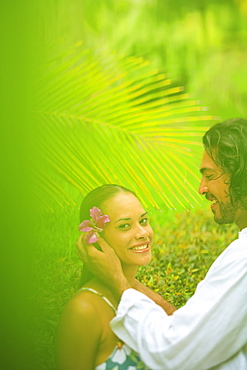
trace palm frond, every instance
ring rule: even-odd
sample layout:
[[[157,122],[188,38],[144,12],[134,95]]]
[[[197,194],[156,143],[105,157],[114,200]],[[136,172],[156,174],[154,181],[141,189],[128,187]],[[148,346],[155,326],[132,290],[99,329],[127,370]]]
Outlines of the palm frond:
[[[161,208],[167,207],[172,208],[184,207],[189,208],[203,203],[196,190],[199,179],[196,175],[199,158],[202,150],[201,138],[206,129],[212,124],[213,117],[206,115],[203,108],[180,87],[141,58],[123,56],[116,54],[103,55],[86,50],[79,46],[59,59],[55,58],[42,72],[38,89],[38,110],[40,121],[40,135],[43,139],[41,150],[45,165],[80,191],[83,195],[95,187],[105,183],[118,183],[135,191],[146,206]],[[47,178],[43,185],[48,193],[54,192],[60,204],[73,202],[60,186]]]

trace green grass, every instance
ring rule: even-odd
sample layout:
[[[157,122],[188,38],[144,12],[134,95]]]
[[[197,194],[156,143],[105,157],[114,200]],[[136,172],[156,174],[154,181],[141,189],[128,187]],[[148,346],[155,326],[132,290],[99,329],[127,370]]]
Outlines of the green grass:
[[[166,299],[177,307],[181,307],[194,292],[197,285],[204,277],[211,264],[230,242],[237,237],[237,230],[235,226],[220,226],[214,223],[211,212],[206,209],[199,209],[192,212],[185,211],[181,213],[154,212],[151,216],[151,223],[155,231],[155,240],[153,248],[153,261],[147,266],[141,267],[138,272],[138,279],[148,286],[161,294]],[[78,259],[75,252],[75,243],[78,236],[77,228],[78,220],[78,209],[72,208],[65,210],[60,210],[60,217],[46,216],[47,222],[41,223],[39,230],[41,237],[35,268],[38,283],[35,289],[36,293],[33,299],[37,302],[35,315],[36,319],[35,325],[39,329],[35,333],[35,339],[36,356],[39,362],[38,369],[54,370],[54,341],[57,324],[62,310],[65,304],[76,291],[78,287],[82,263]]]

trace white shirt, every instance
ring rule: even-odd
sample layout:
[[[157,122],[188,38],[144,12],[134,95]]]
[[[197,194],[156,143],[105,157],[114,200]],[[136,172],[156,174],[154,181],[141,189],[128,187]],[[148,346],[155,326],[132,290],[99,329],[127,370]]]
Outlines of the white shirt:
[[[162,309],[146,296],[133,289],[129,289],[124,292],[116,316],[111,322],[111,326],[116,335],[136,351],[147,365],[154,370],[201,370],[205,369],[224,370],[247,370],[247,227],[239,233],[239,238],[229,245],[223,253],[218,257],[209,270],[204,280],[198,284],[195,294],[189,299],[185,305],[169,316]]]

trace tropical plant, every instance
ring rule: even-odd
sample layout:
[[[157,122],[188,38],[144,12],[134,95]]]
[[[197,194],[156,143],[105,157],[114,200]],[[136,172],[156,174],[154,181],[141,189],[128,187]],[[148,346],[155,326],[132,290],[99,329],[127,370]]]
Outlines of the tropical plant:
[[[81,44],[77,44],[74,48],[48,62],[41,73],[38,89],[38,109],[40,121],[41,152],[45,170],[40,179],[43,188],[62,205],[73,201],[56,180],[57,175],[71,184],[83,194],[104,183],[117,183],[130,188],[138,194],[145,205],[160,208],[168,207],[173,209],[201,204],[201,200],[195,189],[199,179],[196,174],[202,149],[201,137],[214,118],[204,114],[202,107],[185,92],[183,88],[172,81],[163,73],[153,67],[148,61],[141,58],[84,49]]]

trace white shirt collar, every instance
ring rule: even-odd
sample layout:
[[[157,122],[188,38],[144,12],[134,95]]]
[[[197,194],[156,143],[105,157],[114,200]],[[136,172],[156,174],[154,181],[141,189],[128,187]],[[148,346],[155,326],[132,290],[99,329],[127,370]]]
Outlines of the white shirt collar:
[[[246,238],[247,236],[247,227],[243,229],[239,232],[239,238]]]

